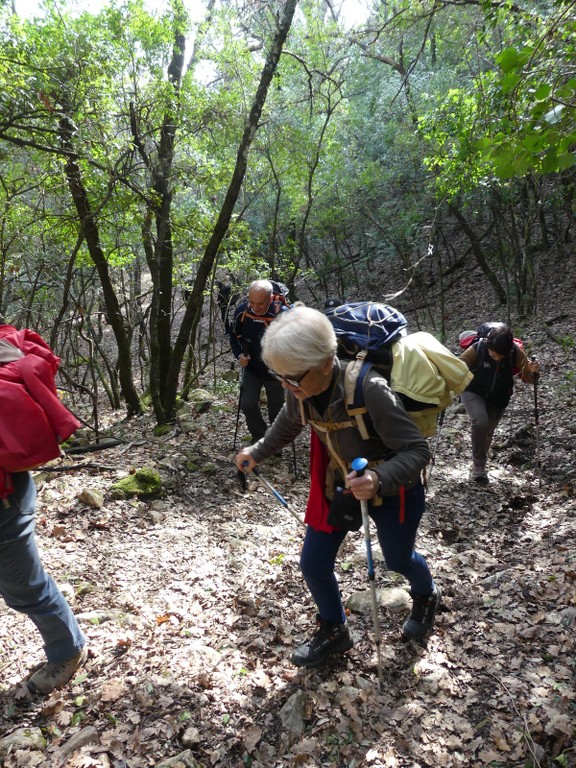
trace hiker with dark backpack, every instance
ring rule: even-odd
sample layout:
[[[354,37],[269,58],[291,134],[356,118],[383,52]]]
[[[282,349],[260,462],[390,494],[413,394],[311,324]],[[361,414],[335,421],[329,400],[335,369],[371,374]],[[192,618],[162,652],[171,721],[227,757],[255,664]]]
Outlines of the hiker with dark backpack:
[[[284,404],[284,392],[282,386],[268,371],[261,357],[261,340],[268,326],[279,314],[289,309],[289,304],[283,295],[274,293],[274,286],[270,280],[256,280],[250,285],[248,298],[236,308],[230,332],[230,340],[232,351],[242,369],[242,384],[240,392],[240,407],[245,416],[252,444],[264,436],[267,425],[260,408],[260,398],[262,387],[266,390],[269,423],[272,424]]]
[[[219,280],[215,282],[216,288],[216,302],[219,310],[226,334],[229,334],[231,329],[230,317],[229,317],[231,309],[238,300],[239,297],[237,293],[232,293],[232,285]]]
[[[523,382],[535,384],[538,378],[540,369],[538,361],[528,359],[519,341],[514,339],[512,330],[502,322],[481,325],[475,337],[468,345],[460,357],[468,366],[474,377],[472,381],[461,395],[461,401],[471,421],[472,467],[469,475],[474,482],[485,484],[489,482],[486,466],[489,451],[495,430],[503,415],[513,393],[515,375],[519,375]],[[461,338],[460,344],[466,344],[467,340]]]
[[[324,313],[308,307],[298,307],[283,315],[270,325],[262,339],[263,360],[287,392],[286,404],[262,440],[236,454],[236,464],[239,470],[249,471],[296,439],[307,421],[312,426],[311,477],[305,520],[307,527],[299,565],[317,607],[318,628],[310,640],[294,650],[291,661],[299,667],[319,667],[330,655],[345,653],[353,644],[334,570],[337,554],[349,530],[358,530],[362,524],[361,501],[369,501],[369,513],[376,526],[378,537],[388,568],[401,574],[408,580],[413,604],[411,613],[402,626],[403,637],[420,641],[432,630],[440,596],[425,559],[414,547],[417,530],[426,504],[420,474],[431,458],[428,443],[382,375],[374,369],[367,372],[362,383],[365,404],[374,432],[365,440],[355,420],[351,420],[344,401],[346,365],[336,357],[337,339],[333,325]],[[363,455],[368,459],[368,467],[361,476],[351,469],[352,460]]]
[[[42,566],[35,539],[36,486],[28,470],[60,455],[59,443],[68,438],[81,425],[59,400],[54,382],[59,360],[38,334],[27,329],[21,331],[0,321],[0,594],[8,606],[30,617],[42,637],[47,660],[26,682],[31,693],[47,694],[65,685],[85,661],[87,654],[85,638],[63,594]]]

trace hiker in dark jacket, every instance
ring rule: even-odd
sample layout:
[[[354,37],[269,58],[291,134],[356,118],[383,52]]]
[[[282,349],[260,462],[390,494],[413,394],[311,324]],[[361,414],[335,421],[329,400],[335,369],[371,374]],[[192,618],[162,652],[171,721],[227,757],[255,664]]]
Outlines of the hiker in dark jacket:
[[[69,435],[80,424],[61,404],[61,410],[50,400],[52,381],[42,379],[43,372],[50,371],[49,365],[28,369],[38,401],[34,401],[26,392],[25,384],[19,384],[18,367],[24,362],[34,362],[34,357],[41,363],[58,359],[36,333],[25,330],[20,332],[0,321],[0,364],[2,389],[0,395],[0,455],[7,466],[0,466],[0,594],[8,606],[30,617],[42,637],[47,661],[36,670],[26,682],[32,693],[47,694],[65,685],[85,661],[87,654],[85,638],[63,594],[42,566],[35,539],[36,486],[29,472],[12,466],[12,461],[20,461],[26,447],[34,443],[24,425],[38,417],[38,411],[43,410],[52,425]],[[36,463],[41,460],[41,452],[29,458]],[[43,435],[42,428],[37,421],[34,432]]]
[[[216,287],[217,291],[216,296],[216,302],[219,309],[226,334],[229,334],[231,330],[231,325],[229,316],[231,307],[235,304],[238,299],[238,294],[232,292],[232,285],[219,280],[216,280]]]
[[[353,644],[334,570],[335,560],[348,531],[329,523],[343,498],[360,512],[359,500],[370,501],[370,512],[388,568],[403,575],[410,583],[413,609],[403,626],[404,637],[419,640],[431,631],[441,592],[435,585],[424,557],[414,549],[416,534],[424,509],[424,492],[419,474],[431,459],[428,444],[382,376],[372,369],[365,377],[363,386],[364,400],[376,435],[365,441],[349,416],[344,403],[344,377],[346,366],[336,358],[336,336],[331,323],[322,312],[306,307],[298,307],[285,314],[269,327],[263,339],[263,358],[287,392],[286,403],[276,420],[257,444],[240,452],[236,458],[236,467],[249,471],[293,441],[308,422],[312,425],[311,483],[305,518],[307,528],[299,565],[318,609],[318,628],[312,639],[294,650],[291,661],[298,666],[313,667],[321,665],[329,655],[348,651]],[[368,459],[369,467],[360,478],[350,468],[351,462],[359,456]],[[348,494],[337,492],[337,487],[348,488]]]
[[[257,442],[265,433],[267,426],[260,408],[260,398],[262,387],[266,390],[269,424],[273,422],[284,404],[284,392],[281,384],[269,372],[261,357],[261,340],[267,327],[279,314],[287,309],[286,305],[274,300],[273,287],[269,280],[257,280],[250,285],[247,301],[241,303],[236,309],[230,335],[231,349],[243,370],[240,400],[240,407],[245,416],[252,443]]]
[[[468,366],[475,377],[461,395],[461,400],[471,421],[472,464],[471,479],[479,483],[488,483],[489,479],[486,470],[486,464],[495,429],[501,419],[513,393],[515,371],[524,382],[535,384],[540,370],[538,361],[529,361],[523,349],[514,343],[512,330],[502,323],[490,331],[487,337],[480,339],[465,350],[460,357]]]

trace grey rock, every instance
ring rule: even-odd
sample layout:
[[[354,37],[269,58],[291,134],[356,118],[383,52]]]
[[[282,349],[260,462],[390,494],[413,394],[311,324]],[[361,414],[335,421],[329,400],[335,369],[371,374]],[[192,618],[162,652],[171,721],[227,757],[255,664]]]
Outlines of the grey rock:
[[[304,708],[307,701],[307,695],[300,689],[291,696],[283,706],[279,712],[279,716],[283,726],[292,736],[298,736],[302,735],[305,729],[304,714]]]
[[[32,727],[18,728],[10,734],[0,739],[0,755],[5,754],[10,751],[21,750],[25,750],[44,751],[46,747],[46,741],[40,728]]]

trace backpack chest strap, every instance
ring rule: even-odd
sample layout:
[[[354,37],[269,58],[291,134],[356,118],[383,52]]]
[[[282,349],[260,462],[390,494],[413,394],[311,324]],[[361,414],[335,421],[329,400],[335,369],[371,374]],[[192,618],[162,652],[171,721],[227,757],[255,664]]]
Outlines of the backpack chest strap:
[[[337,451],[332,438],[332,434],[336,431],[342,429],[354,427],[355,423],[352,421],[330,423],[317,421],[309,418],[308,422],[316,431],[324,433],[327,447],[331,457],[336,463],[343,478],[345,478],[349,471]]]
[[[343,480],[351,469],[341,457],[337,451],[332,436],[334,432],[341,429],[358,427],[357,421],[348,421],[333,423],[320,422],[315,420],[308,420],[308,423],[318,431],[324,433],[326,438],[326,446],[330,455],[332,465],[338,468]],[[377,506],[381,505],[383,502],[380,495],[375,495],[371,501],[372,505]],[[382,459],[377,459],[368,462],[368,468],[373,468],[382,462]],[[363,412],[368,412],[365,408]],[[368,439],[368,433],[365,438]]]

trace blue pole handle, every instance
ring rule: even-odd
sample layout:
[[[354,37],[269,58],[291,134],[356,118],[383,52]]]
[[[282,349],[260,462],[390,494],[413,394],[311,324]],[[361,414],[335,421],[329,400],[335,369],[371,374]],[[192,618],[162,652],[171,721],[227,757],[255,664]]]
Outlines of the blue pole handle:
[[[365,470],[368,465],[368,460],[364,458],[359,457],[354,459],[351,464],[351,468],[355,471],[359,477],[363,475]]]

